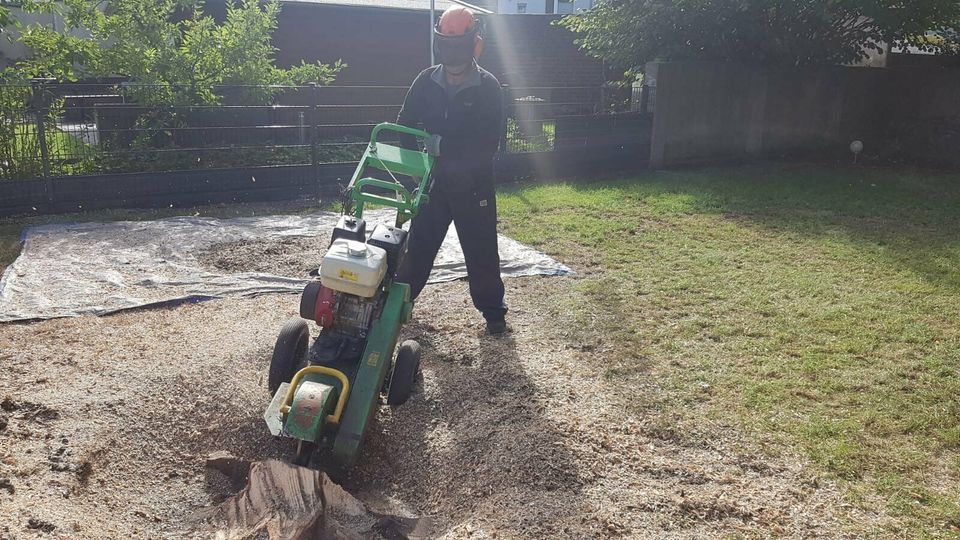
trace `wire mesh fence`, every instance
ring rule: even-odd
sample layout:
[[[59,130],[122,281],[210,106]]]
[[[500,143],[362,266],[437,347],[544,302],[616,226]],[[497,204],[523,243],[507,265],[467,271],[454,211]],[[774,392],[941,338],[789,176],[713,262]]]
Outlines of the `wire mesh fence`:
[[[347,162],[360,158],[373,126],[384,121],[396,121],[407,87],[271,86],[219,86],[203,88],[112,83],[60,84],[52,81],[34,81],[30,84],[0,84],[0,180],[87,174]],[[500,150],[508,152],[552,151],[557,143],[557,118],[594,115],[603,111],[603,92],[597,87],[504,88],[506,123]]]

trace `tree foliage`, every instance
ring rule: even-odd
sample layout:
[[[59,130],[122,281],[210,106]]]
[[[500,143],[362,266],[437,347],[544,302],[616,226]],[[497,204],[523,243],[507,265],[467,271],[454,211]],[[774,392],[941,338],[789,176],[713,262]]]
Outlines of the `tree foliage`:
[[[10,25],[14,22],[11,14],[9,8],[0,5],[0,32],[2,32],[5,27]]]
[[[929,52],[956,53],[957,42],[951,29],[960,24],[960,3],[953,0],[600,0],[595,7],[584,14],[566,17],[560,23],[579,34],[578,43],[590,53],[622,67],[640,69],[647,61],[697,59],[728,61],[750,61],[786,65],[825,63],[850,63],[867,58],[871,51],[882,52],[883,44],[918,47]]]
[[[274,65],[275,50],[270,38],[277,27],[278,1],[234,0],[228,3],[225,20],[220,24],[204,12],[202,0],[69,0],[57,3],[40,0],[27,0],[22,5],[26,11],[40,12],[57,10],[65,20],[67,31],[58,31],[40,24],[26,25],[21,30],[21,40],[31,51],[31,56],[15,67],[23,78],[45,76],[67,81],[95,77],[124,77],[136,82],[156,86],[141,99],[165,103],[221,103],[225,97],[215,89],[223,85],[329,84],[344,65],[339,62],[333,65],[302,63],[286,70]],[[249,89],[246,101],[265,98],[269,92]]]
[[[12,41],[9,32],[7,31],[8,27],[12,27],[16,22],[9,8],[2,5],[0,5],[0,40]],[[3,75],[6,70],[0,70],[0,80],[2,80]],[[0,61],[4,60],[5,56],[0,51]]]

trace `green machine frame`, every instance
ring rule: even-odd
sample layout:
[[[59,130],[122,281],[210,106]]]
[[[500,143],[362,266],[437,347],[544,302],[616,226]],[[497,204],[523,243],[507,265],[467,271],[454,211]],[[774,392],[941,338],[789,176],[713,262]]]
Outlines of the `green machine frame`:
[[[415,216],[420,206],[429,201],[426,189],[435,158],[426,153],[410,150],[376,141],[382,131],[390,131],[422,138],[426,138],[430,136],[427,132],[392,123],[381,123],[374,127],[370,142],[355,171],[347,190],[349,197],[345,205],[345,214],[352,210],[356,218],[362,218],[364,208],[367,203],[397,208],[397,227]],[[413,193],[397,181],[393,174],[400,174],[419,179],[419,184]],[[367,177],[362,177],[368,166],[384,171],[391,175],[392,180],[384,180]],[[389,197],[365,191],[365,188],[377,188],[392,192],[395,196]]]
[[[393,360],[401,325],[411,320],[412,306],[409,284],[387,281],[386,295],[379,316],[371,325],[364,350],[357,365],[346,373],[326,366],[309,366],[299,371],[292,380],[280,405],[285,435],[307,442],[331,441],[332,456],[341,465],[351,465],[356,458],[370,420],[375,411],[384,382]],[[417,214],[420,207],[428,201],[426,190],[435,158],[428,154],[377,141],[385,130],[427,139],[430,135],[423,131],[391,123],[381,123],[373,129],[370,141],[347,188],[343,212],[362,219],[366,205],[378,205],[397,209],[396,226],[401,226]],[[395,178],[396,174],[418,178],[418,186],[412,193]],[[369,167],[389,173],[392,180],[383,180],[364,176]]]

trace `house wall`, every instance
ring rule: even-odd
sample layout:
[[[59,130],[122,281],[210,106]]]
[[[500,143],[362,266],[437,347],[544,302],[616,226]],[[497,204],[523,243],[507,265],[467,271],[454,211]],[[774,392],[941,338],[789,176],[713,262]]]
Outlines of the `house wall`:
[[[341,59],[348,65],[337,79],[337,85],[409,85],[418,73],[430,65],[429,32],[431,28],[428,11],[397,10],[302,3],[284,3],[278,17],[278,25],[273,41],[278,50],[276,59],[279,66],[286,67],[305,61],[331,63]]]
[[[500,14],[519,14],[517,4],[520,3],[526,4],[526,14],[546,14],[547,0],[499,0],[497,11]]]
[[[566,29],[553,24],[559,16],[542,16],[500,15],[488,17],[486,23],[487,37],[485,41],[485,51],[481,63],[504,83],[517,87],[587,87],[598,88],[605,80],[604,66],[599,60],[584,55],[574,43],[574,35]]]
[[[341,58],[349,65],[338,78],[335,84],[348,86],[367,85],[409,85],[417,74],[430,65],[428,12],[422,12],[309,4],[285,4],[280,13],[273,43],[278,48],[277,63],[285,67],[305,61],[334,62]],[[479,62],[505,84],[527,87],[573,86],[592,87],[595,95],[605,79],[603,63],[583,54],[574,43],[573,33],[551,24],[558,16],[491,15],[486,17],[485,50]]]
[[[496,13],[498,9],[498,0],[467,0],[467,3],[482,8],[491,12]]]
[[[15,28],[9,27],[4,30],[4,34],[0,35],[0,69],[10,66],[27,57],[29,50],[19,39],[19,33]],[[28,25],[36,24],[62,31],[65,27],[65,23],[62,17],[54,13],[46,13],[40,14],[26,13],[18,7],[12,6],[4,6],[9,9],[13,18],[23,24]],[[79,36],[85,35],[81,32],[75,30],[72,35]]]
[[[497,12],[501,14],[515,14],[519,13],[517,3],[526,4],[526,14],[568,14],[587,10],[593,7],[595,0],[553,0],[552,2],[547,0],[499,0],[497,4]]]

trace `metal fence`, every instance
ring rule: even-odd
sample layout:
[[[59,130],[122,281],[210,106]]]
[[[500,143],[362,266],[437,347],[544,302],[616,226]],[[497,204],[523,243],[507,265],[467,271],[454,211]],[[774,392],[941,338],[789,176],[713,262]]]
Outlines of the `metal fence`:
[[[155,86],[123,83],[67,84],[37,80],[30,84],[0,86],[0,180],[106,173],[180,170],[299,164],[314,164],[355,161],[361,155],[372,127],[380,122],[396,120],[407,87],[225,86],[204,89],[182,86]],[[553,150],[557,142],[557,119],[593,115],[603,111],[603,90],[598,87],[565,87],[519,88],[504,87],[507,120],[500,150],[513,153]]]

